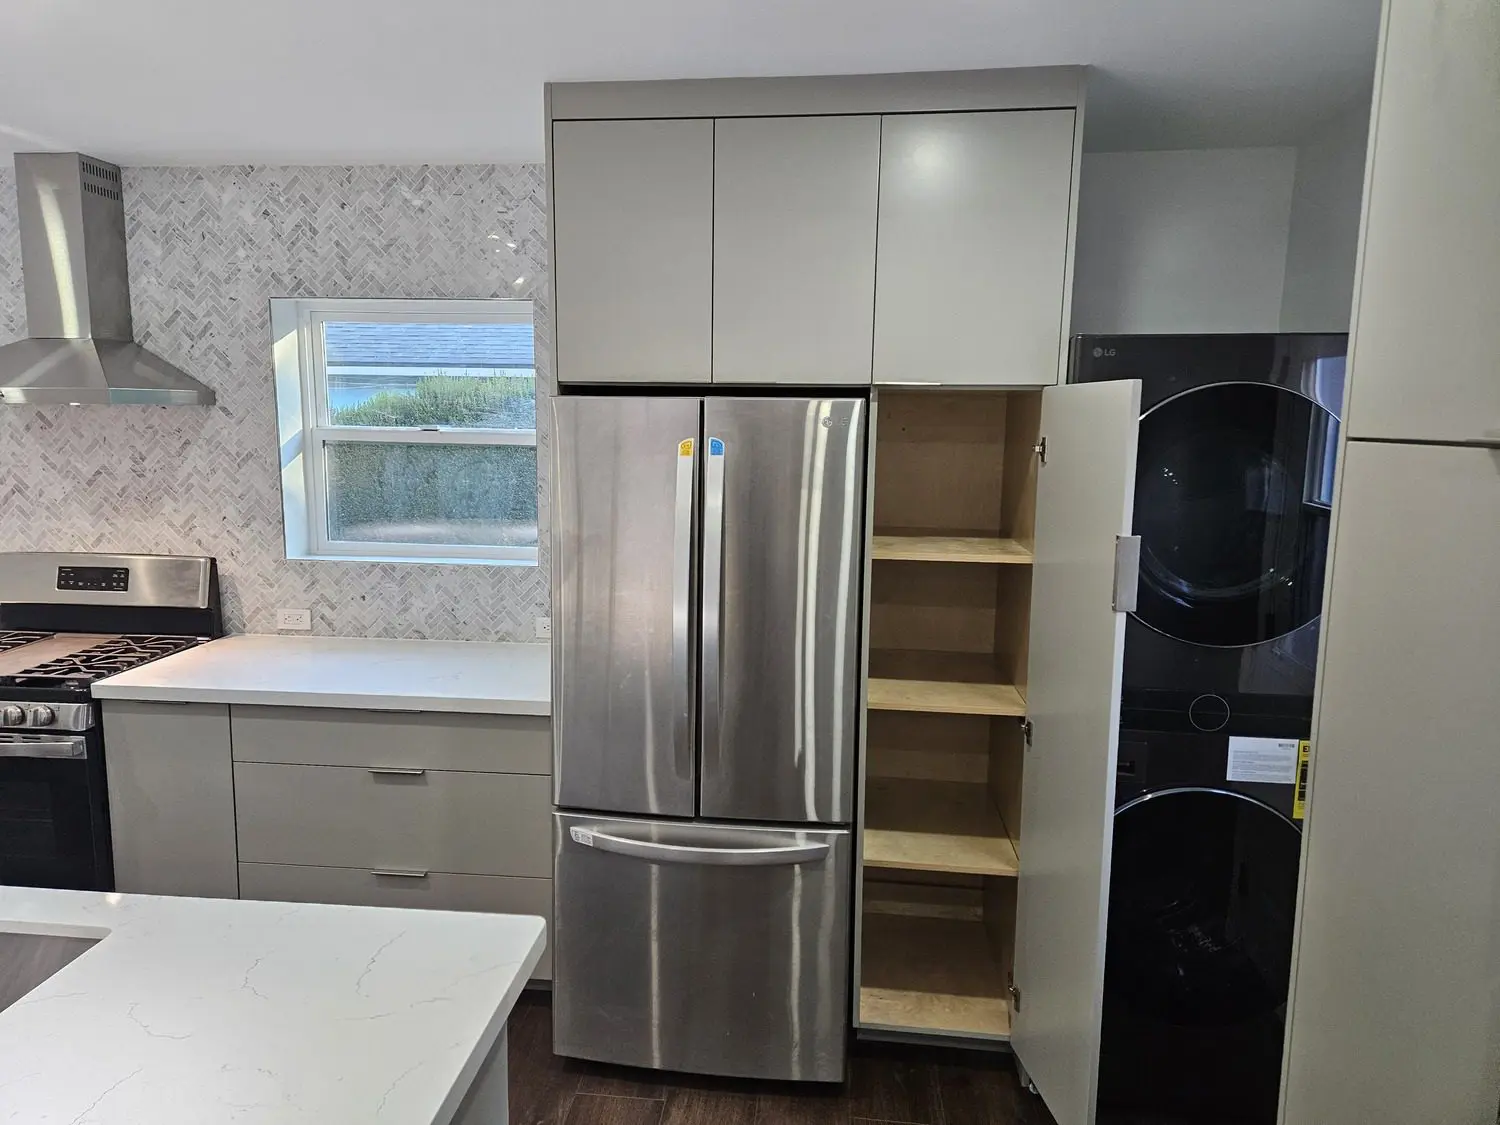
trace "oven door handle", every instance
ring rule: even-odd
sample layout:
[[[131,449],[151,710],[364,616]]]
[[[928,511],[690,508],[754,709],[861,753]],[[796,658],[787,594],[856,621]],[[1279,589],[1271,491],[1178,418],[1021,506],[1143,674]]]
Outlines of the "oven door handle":
[[[87,739],[82,736],[14,735],[0,734],[0,758],[69,759],[86,759],[88,755]]]

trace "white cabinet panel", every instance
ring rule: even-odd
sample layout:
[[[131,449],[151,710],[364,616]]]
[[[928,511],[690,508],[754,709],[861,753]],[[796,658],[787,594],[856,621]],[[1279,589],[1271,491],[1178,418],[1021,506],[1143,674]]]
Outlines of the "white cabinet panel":
[[[1493,981],[1500,980],[1500,611],[1500,451],[1353,441],[1346,445],[1319,690],[1284,1093],[1286,1125],[1363,1125],[1368,1122],[1489,1122],[1500,1102],[1500,1041]]]
[[[550,773],[552,764],[551,719],[545,717],[428,712],[412,713],[250,705],[234,705],[231,710],[233,753],[235,761],[294,764],[369,767],[390,766],[487,773]]]
[[[1374,121],[1351,361],[1351,396],[1346,419],[1350,436],[1439,441],[1500,440],[1500,318],[1495,315],[1500,288],[1500,46],[1500,5],[1491,0],[1462,0],[1439,5],[1425,0],[1389,0]]]
[[[116,888],[122,892],[232,898],[238,895],[230,717],[228,706],[212,704],[168,704],[110,700],[103,703],[103,728],[108,749],[106,764]]]
[[[233,766],[239,851],[244,862],[488,875],[509,875],[544,878],[551,874],[550,778],[540,775],[511,775],[376,768],[367,769],[240,762]]]
[[[557,376],[560,382],[709,382],[711,357],[713,215],[713,121],[694,119],[651,121],[565,121],[552,124],[553,281]]]
[[[1072,195],[1075,111],[1065,110],[889,116],[883,118],[875,321],[874,382],[880,383],[924,382],[963,385],[1045,385],[1057,382],[1063,336]]]
[[[724,119],[715,125],[714,229],[713,381],[719,383],[866,384],[870,383],[880,150],[880,118],[875,116]]]
[[[1117,538],[1131,532],[1141,383],[1135,380],[1056,387],[1043,392],[1042,431],[1048,453],[1037,471],[1037,513],[1026,709],[1034,731],[1025,764],[1021,821],[1025,828],[1017,896],[1014,980],[1020,994],[1012,1022],[1012,1047],[1060,1125],[1091,1125],[1094,1119],[1100,1043],[1106,924],[1125,616],[1114,610]]]

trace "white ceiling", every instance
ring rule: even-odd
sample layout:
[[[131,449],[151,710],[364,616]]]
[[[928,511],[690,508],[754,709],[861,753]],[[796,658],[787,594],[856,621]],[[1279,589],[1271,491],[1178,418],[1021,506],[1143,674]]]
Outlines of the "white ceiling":
[[[541,159],[543,81],[873,72],[1083,63],[1098,67],[1090,92],[1088,144],[1092,150],[1289,144],[1367,92],[1374,59],[1379,0],[633,0],[130,0],[0,0],[0,154],[37,148],[80,149],[120,163],[412,163]]]

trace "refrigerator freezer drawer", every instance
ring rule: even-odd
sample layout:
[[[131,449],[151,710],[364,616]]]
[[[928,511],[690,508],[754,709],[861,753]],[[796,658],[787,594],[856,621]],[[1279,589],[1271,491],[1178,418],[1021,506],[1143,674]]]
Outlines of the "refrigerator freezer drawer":
[[[801,830],[642,820],[559,812],[555,819],[554,1047],[559,1054],[634,1066],[742,1077],[821,1081],[843,1081],[847,1032],[851,840],[847,830]]]

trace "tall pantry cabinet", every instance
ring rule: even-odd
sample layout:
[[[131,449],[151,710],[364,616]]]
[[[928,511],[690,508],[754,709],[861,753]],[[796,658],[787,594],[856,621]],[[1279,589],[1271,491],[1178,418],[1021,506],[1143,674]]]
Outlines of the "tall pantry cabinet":
[[[1302,886],[1283,1087],[1285,1125],[1361,1125],[1371,1122],[1493,1123],[1500,1105],[1500,629],[1500,294],[1500,6],[1489,0],[1387,0],[1382,32],[1351,343],[1349,392],[1319,678]]]
[[[1140,386],[1134,382],[1063,386],[1082,124],[1082,70],[1069,68],[848,77],[550,85],[548,103],[558,378],[563,391],[690,383],[734,394],[776,385],[870,395],[866,494],[860,809],[856,821],[854,1026],[861,1035],[1011,1047],[1061,1125],[1089,1125],[1094,1113],[1124,618],[1135,589],[1131,533]]]

